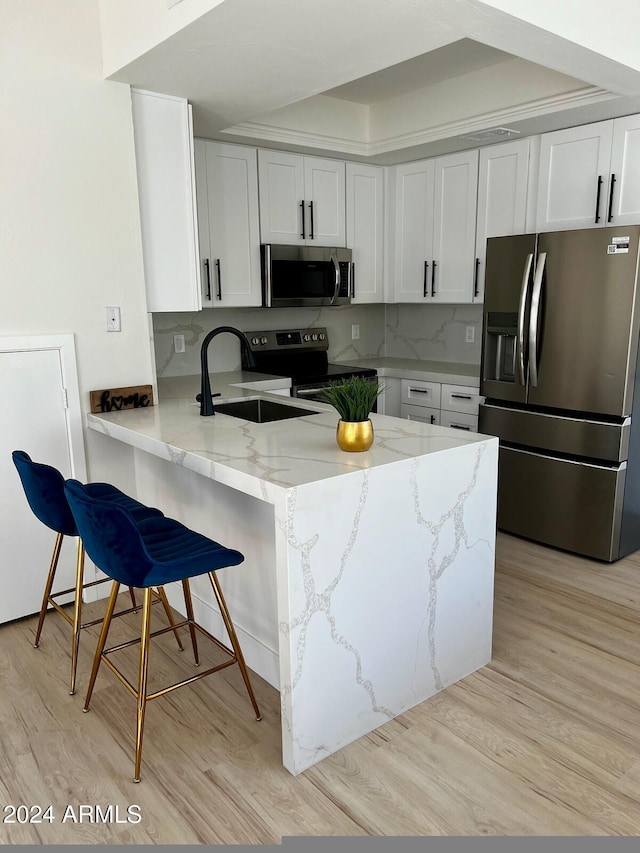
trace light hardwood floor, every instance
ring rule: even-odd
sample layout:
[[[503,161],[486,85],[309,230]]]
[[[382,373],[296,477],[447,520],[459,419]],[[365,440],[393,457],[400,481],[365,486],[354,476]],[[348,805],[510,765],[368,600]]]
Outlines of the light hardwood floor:
[[[48,616],[40,650],[32,649],[34,618],[0,627],[0,804],[53,805],[55,823],[26,826],[0,824],[0,843],[274,844],[283,836],[578,835],[640,835],[640,553],[612,565],[592,562],[501,534],[498,538],[493,654],[492,663],[294,779],[281,765],[278,693],[256,676],[252,679],[265,720],[255,722],[237,667],[152,702],[148,708],[141,785],[131,783],[135,701],[106,669],[100,672],[90,714],[80,712],[97,628],[82,633],[78,696],[67,695],[69,628],[55,613]],[[130,803],[141,806],[141,823],[81,824],[62,820],[67,804],[119,805],[121,821]],[[152,668],[159,683],[190,663],[166,634],[152,652]],[[138,621],[117,620],[116,636],[135,631]],[[99,614],[103,602],[90,607]]]

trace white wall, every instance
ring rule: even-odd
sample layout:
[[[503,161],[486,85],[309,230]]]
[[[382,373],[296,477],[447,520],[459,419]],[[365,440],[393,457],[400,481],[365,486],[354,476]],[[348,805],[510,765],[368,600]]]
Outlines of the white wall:
[[[102,80],[98,0],[3,0],[0,10],[1,103],[2,129],[0,136],[0,280],[2,284],[0,335],[71,333],[75,335],[82,408],[88,410],[89,390],[151,382],[153,372],[144,290],[130,102],[128,86]],[[91,479],[108,478],[116,468],[110,463],[116,453],[101,435],[86,436],[88,471]],[[105,306],[121,306],[122,333],[105,332]]]

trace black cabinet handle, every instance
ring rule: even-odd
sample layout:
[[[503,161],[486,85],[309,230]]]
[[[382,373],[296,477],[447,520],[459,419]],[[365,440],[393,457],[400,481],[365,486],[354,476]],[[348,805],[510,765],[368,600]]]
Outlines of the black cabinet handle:
[[[468,431],[470,431],[470,427],[465,425],[455,424],[457,423],[451,423],[450,426],[451,428],[463,430]]]
[[[204,259],[204,264],[206,272],[207,286],[206,297],[208,301],[211,301],[211,282],[210,267],[210,263],[209,259]]]
[[[409,393],[414,393],[427,394],[429,393],[429,389],[416,388],[411,388],[411,387],[408,389]]]
[[[354,298],[355,294],[355,262],[352,262],[352,267],[351,288],[351,298]]]
[[[436,261],[433,261],[432,264],[431,288],[431,296],[433,297],[436,295],[435,284],[436,267],[437,265]]]
[[[462,394],[452,393],[451,396],[452,399],[459,399],[472,400],[471,395],[466,395]]]
[[[600,207],[601,189],[603,181],[602,175],[599,175],[597,181],[597,193],[596,198],[595,219],[595,223],[599,223],[600,219],[599,209]]]
[[[423,296],[426,297],[428,296],[428,272],[429,264],[426,260],[424,263],[423,293]]]
[[[613,206],[614,186],[616,182],[615,174],[611,174],[610,190],[608,212],[608,217],[607,221],[611,222],[613,218]]]
[[[300,235],[302,239],[305,239],[305,202],[303,199],[300,204],[301,212],[302,230]]]
[[[436,420],[434,415],[431,415],[430,418],[430,423],[433,424],[435,423],[435,419]]]
[[[222,301],[221,278],[221,266],[220,259],[216,259],[217,276],[218,288],[217,296],[218,300]]]
[[[479,287],[478,289],[479,281],[479,275],[480,259],[476,257],[475,263],[474,286],[474,297],[479,296]]]
[[[310,239],[314,239],[314,216],[313,201],[309,202],[310,214],[310,236],[309,234]]]

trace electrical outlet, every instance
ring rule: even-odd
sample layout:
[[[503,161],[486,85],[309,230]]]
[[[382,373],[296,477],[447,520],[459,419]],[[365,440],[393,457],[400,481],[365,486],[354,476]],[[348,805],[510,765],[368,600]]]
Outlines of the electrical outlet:
[[[360,329],[359,324],[353,324],[352,327],[352,340],[358,340],[360,336]]]
[[[466,332],[465,343],[474,343],[475,339],[475,326],[466,326]]]
[[[121,332],[121,316],[119,307],[106,307],[106,330],[110,332]]]
[[[176,354],[185,353],[185,336],[181,334],[176,334],[173,336],[174,346],[174,350]]]

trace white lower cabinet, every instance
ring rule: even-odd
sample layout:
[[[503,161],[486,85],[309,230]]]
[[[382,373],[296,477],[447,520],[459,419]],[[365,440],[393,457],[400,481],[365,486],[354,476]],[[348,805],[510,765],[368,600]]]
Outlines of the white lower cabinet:
[[[405,419],[476,432],[478,427],[478,411],[481,398],[475,386],[464,386],[421,380],[401,379],[401,395],[400,416]]]
[[[431,407],[405,404],[401,404],[401,417],[408,420],[421,422],[436,425],[440,424],[440,410]]]

